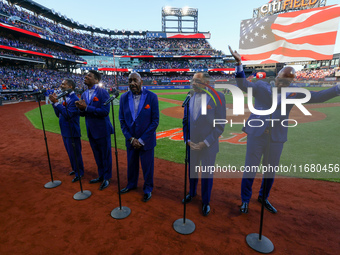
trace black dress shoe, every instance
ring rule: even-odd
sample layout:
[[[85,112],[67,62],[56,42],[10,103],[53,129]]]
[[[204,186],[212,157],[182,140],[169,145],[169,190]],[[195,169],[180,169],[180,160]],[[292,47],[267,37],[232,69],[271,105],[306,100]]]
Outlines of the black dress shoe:
[[[100,190],[102,190],[108,187],[110,183],[110,181],[108,180],[103,180],[103,181],[99,189]]]
[[[79,179],[84,176],[80,176],[80,178],[78,176],[77,176],[73,178],[72,183],[79,181]]]
[[[183,198],[182,200],[183,205],[184,203],[184,202],[188,203],[192,201],[193,197],[189,194],[191,193],[188,193],[185,198],[185,201],[184,200]]]
[[[90,182],[88,183],[92,184],[96,183],[101,182],[103,181],[103,177],[98,177],[98,178],[90,180]]]
[[[75,173],[75,171],[71,171],[70,173],[69,171],[69,175],[74,175]]]
[[[247,202],[243,202],[241,206],[240,205],[240,209],[239,209],[241,213],[247,214],[248,213],[248,209],[249,205]]]
[[[152,194],[150,191],[149,193],[145,193],[143,197],[143,202],[146,202],[151,199],[152,195]]]
[[[277,212],[277,211],[271,204],[268,200],[269,199],[265,199],[265,202],[264,207],[270,212],[274,214],[278,213]],[[259,196],[258,199],[258,203],[259,201],[262,205],[262,197]]]
[[[121,195],[122,194],[127,193],[132,190],[136,189],[136,187],[134,188],[130,188],[126,187],[120,190]]]
[[[209,204],[205,205],[207,204],[203,204],[202,209],[203,216],[207,216],[210,212],[210,205]]]

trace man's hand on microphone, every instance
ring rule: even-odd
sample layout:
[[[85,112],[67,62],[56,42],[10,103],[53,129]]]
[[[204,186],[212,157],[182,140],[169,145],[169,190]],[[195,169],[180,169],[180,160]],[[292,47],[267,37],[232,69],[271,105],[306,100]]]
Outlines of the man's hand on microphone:
[[[85,110],[87,106],[84,100],[78,100],[80,101],[76,101],[75,104],[78,109],[82,111],[86,111]]]
[[[52,93],[54,94],[51,94],[50,93],[49,98],[52,103],[57,103],[58,102],[56,93]]]

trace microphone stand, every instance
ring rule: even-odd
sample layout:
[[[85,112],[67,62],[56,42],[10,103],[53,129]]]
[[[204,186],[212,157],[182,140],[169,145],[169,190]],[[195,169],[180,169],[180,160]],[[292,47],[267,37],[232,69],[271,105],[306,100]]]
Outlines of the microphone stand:
[[[267,185],[267,178],[268,180],[267,172],[265,172],[263,177],[264,179],[262,198],[261,212],[260,225],[259,234],[256,233],[248,234],[246,238],[246,241],[249,246],[256,251],[262,253],[270,253],[274,250],[274,246],[272,242],[266,237],[262,235],[262,231],[264,219],[264,209],[265,201],[264,197],[266,193]],[[268,166],[270,147],[272,128],[271,123],[269,126],[269,133],[267,139],[267,144],[263,159],[263,165]],[[268,119],[272,119],[272,114],[270,114],[270,118]]]
[[[181,234],[186,235],[193,233],[195,229],[195,226],[194,222],[189,219],[186,219],[186,201],[187,185],[188,165],[189,146],[185,143],[186,148],[185,155],[185,164],[184,191],[184,204],[183,202],[184,209],[183,214],[183,218],[178,219],[173,223],[173,227],[175,231]],[[189,122],[188,118],[189,114],[189,104],[190,98],[186,103],[182,105],[182,107],[186,107],[187,113],[185,117],[185,123],[187,123],[188,127],[186,131],[186,136],[184,137],[188,137],[189,133]]]
[[[42,124],[44,136],[45,143],[47,154],[48,159],[49,167],[51,178],[51,182],[46,183],[44,186],[44,187],[49,189],[54,188],[60,185],[61,183],[62,182],[58,180],[54,180],[53,177],[52,169],[51,164],[49,152],[47,140],[45,128],[43,118],[40,101],[41,100],[40,95],[42,94],[36,94],[36,98],[38,102]]]
[[[76,151],[75,145],[75,141],[72,130],[71,123],[71,118],[69,113],[66,99],[66,95],[64,95],[63,98],[65,102],[65,108],[67,113],[68,119],[68,124],[71,136],[73,152],[75,157],[76,165],[76,169],[79,179],[80,187],[81,191],[77,192],[73,197],[75,200],[84,200],[91,196],[91,192],[87,190],[83,191],[81,178],[79,168],[79,164]]]
[[[121,202],[120,183],[119,172],[118,155],[116,137],[115,118],[114,114],[114,110],[113,101],[118,95],[112,97],[105,103],[111,102],[111,106],[112,112],[111,110],[112,116],[112,122],[114,130],[114,134],[115,154],[116,161],[117,177],[118,189],[119,203],[119,207],[116,208],[111,211],[111,217],[115,218],[116,219],[123,219],[129,216],[131,212],[131,209],[128,207],[123,206],[122,207]]]

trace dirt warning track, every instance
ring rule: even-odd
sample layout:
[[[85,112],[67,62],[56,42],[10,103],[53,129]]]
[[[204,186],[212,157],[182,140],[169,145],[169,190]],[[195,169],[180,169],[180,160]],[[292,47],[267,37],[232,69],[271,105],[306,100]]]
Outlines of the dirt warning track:
[[[259,233],[260,205],[256,200],[261,180],[255,179],[253,197],[250,202],[250,213],[242,216],[238,210],[240,199],[240,179],[215,179],[211,200],[212,211],[208,217],[202,217],[199,186],[198,195],[187,207],[187,217],[196,224],[196,231],[188,236],[180,235],[173,230],[172,225],[175,220],[183,217],[183,208],[181,201],[183,194],[184,165],[158,159],[155,160],[154,187],[152,199],[146,203],[141,201],[143,180],[141,172],[138,189],[122,196],[123,205],[130,207],[132,212],[128,218],[121,220],[114,220],[109,213],[118,206],[117,186],[115,168],[110,186],[102,192],[98,190],[99,184],[88,184],[90,179],[97,177],[96,165],[88,142],[82,142],[85,171],[82,188],[92,191],[92,197],[83,201],[76,201],[71,197],[80,190],[79,183],[71,183],[72,177],[68,176],[70,165],[60,135],[47,132],[54,178],[62,181],[62,185],[54,189],[45,189],[44,184],[50,180],[48,164],[42,130],[36,130],[23,114],[37,106],[36,102],[0,106],[1,127],[0,142],[1,181],[0,188],[0,254],[165,254],[257,254],[245,242],[246,234]],[[338,198],[340,191],[340,183],[300,179],[277,179],[271,193],[271,201],[278,210],[278,214],[273,215],[265,211],[265,219],[263,234],[271,240],[275,247],[273,254],[338,254],[340,246],[340,205]],[[126,152],[119,150],[119,162],[121,177],[121,187],[126,186]]]

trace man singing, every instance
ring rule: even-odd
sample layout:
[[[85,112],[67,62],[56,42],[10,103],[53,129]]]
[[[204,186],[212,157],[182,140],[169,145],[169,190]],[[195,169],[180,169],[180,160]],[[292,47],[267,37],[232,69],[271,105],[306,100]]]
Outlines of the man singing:
[[[98,84],[101,79],[101,75],[96,71],[90,70],[85,76],[84,83],[88,86],[88,90],[83,93],[80,100],[75,103],[79,110],[80,116],[85,116],[85,121],[89,140],[95,159],[98,169],[98,178],[94,179],[90,181],[91,184],[101,182],[100,191],[108,187],[112,176],[112,164],[111,141],[111,135],[114,131],[109,118],[110,106],[109,104],[105,106],[103,105],[110,97],[107,91]]]
[[[77,107],[75,106],[75,102],[79,100],[74,91],[76,86],[75,82],[71,79],[66,79],[62,81],[61,88],[62,92],[68,91],[72,91],[65,96],[66,101],[61,102],[63,103],[58,103],[57,95],[54,93],[48,96],[51,102],[56,115],[59,119],[59,124],[61,132],[63,139],[64,145],[68,154],[72,168],[72,170],[69,174],[71,175],[76,174],[72,182],[78,181],[84,174],[84,169],[82,156],[81,151],[81,139],[80,141],[81,134],[79,122],[79,115]],[[73,141],[75,144],[75,154],[72,145]],[[77,168],[79,168],[79,175],[77,169]]]

